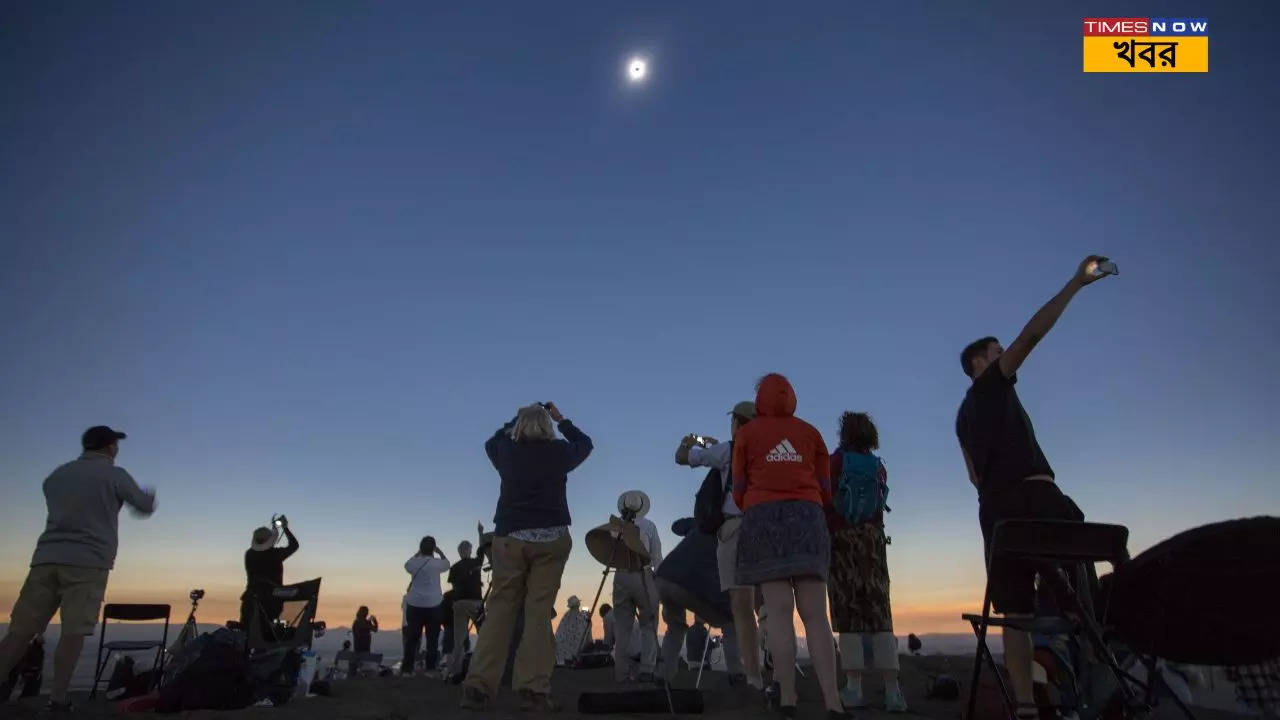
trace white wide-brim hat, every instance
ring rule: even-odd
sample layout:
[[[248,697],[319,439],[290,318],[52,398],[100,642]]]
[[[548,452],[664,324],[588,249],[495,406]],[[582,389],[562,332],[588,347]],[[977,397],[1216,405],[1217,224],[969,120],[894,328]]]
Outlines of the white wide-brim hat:
[[[255,551],[263,551],[268,550],[275,546],[279,539],[279,531],[277,527],[273,526],[272,528],[258,528],[254,533],[253,539],[251,542],[251,549]],[[268,534],[264,540],[259,541],[256,539],[260,536],[260,531],[265,529],[268,530]]]
[[[637,518],[644,517],[648,512],[650,508],[650,499],[647,494],[639,490],[630,490],[620,495],[617,505],[619,513],[626,514],[628,510],[634,510]]]

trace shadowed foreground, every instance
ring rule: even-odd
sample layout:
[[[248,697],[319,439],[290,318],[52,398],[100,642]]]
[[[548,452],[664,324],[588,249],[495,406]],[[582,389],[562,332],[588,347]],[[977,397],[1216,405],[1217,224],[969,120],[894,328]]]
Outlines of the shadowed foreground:
[[[462,690],[433,679],[389,677],[335,682],[332,697],[299,698],[280,708],[251,708],[234,711],[194,711],[170,716],[203,720],[230,718],[237,720],[297,719],[342,720],[411,720],[418,718],[453,720],[522,717],[515,694],[504,690],[489,711],[474,714],[457,708]],[[873,708],[855,711],[855,717],[877,720],[892,718],[925,718],[956,720],[963,714],[964,701],[947,702],[924,699],[930,675],[945,671],[962,682],[962,692],[966,692],[971,658],[931,656],[902,658],[901,684],[912,711],[906,715],[892,715]],[[703,679],[706,703],[704,717],[726,720],[737,718],[773,720],[779,716],[763,708],[759,693],[739,687],[730,687],[722,673],[707,673]],[[577,698],[580,693],[615,689],[612,668],[596,670],[557,671],[553,678],[553,695],[564,707],[557,718],[658,717],[663,715],[580,715],[577,711]],[[818,687],[811,673],[800,680],[800,718],[824,719]],[[25,701],[1,707],[0,716],[15,718],[38,718],[42,701]],[[97,718],[118,716],[114,706],[103,703],[88,705],[82,697],[75,717]],[[864,689],[873,706],[882,703],[882,693],[878,678],[864,678]],[[1200,709],[1196,713],[1201,720],[1231,720],[1243,716]],[[1162,707],[1156,718],[1167,720],[1182,717],[1171,707]],[[685,671],[677,681],[678,687],[692,687],[696,675]],[[989,710],[982,717],[1000,717]]]

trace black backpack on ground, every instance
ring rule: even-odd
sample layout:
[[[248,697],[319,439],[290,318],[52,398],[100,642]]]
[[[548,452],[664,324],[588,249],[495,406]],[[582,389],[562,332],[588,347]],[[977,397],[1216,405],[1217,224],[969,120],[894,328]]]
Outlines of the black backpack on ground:
[[[725,497],[729,492],[725,478],[718,468],[712,468],[708,472],[695,496],[694,517],[698,527],[704,533],[715,536],[724,522],[723,505]],[[730,446],[732,452],[732,440]]]
[[[166,681],[161,689],[157,706],[157,712],[168,713],[199,709],[237,709],[246,707],[253,702],[253,691],[248,678],[243,635],[226,629],[221,629],[200,636],[184,645],[166,670]]]

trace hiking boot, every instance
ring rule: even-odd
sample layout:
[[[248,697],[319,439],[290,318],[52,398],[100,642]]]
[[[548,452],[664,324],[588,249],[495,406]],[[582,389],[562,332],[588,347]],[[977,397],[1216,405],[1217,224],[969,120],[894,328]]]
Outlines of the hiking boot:
[[[476,688],[468,686],[463,686],[463,696],[460,705],[461,709],[474,710],[482,710],[486,709],[489,703],[489,696],[482,691]]]
[[[557,712],[561,709],[560,705],[553,700],[549,694],[536,692],[526,689],[519,690],[520,700],[520,710],[524,712],[546,712],[553,713]]]
[[[886,691],[885,698],[885,710],[891,713],[907,713],[908,707],[904,697],[900,689]]]

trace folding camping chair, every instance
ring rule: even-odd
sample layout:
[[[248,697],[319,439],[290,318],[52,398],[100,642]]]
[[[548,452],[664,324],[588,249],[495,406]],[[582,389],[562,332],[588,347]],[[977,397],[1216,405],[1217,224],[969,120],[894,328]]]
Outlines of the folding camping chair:
[[[1127,708],[1135,705],[1135,697],[1118,664],[1103,638],[1103,623],[1106,613],[1105,600],[1101,612],[1094,608],[1099,588],[1093,563],[1106,562],[1117,568],[1129,559],[1127,547],[1128,530],[1124,526],[1059,520],[1004,520],[995,525],[988,558],[988,576],[981,615],[965,614],[961,617],[971,624],[978,641],[966,718],[973,720],[978,694],[978,685],[983,664],[987,665],[997,681],[1008,718],[1016,720],[1016,705],[986,642],[988,627],[1006,627],[1037,634],[1062,635],[1084,640],[1095,658],[1105,665]],[[1037,566],[1041,590],[1051,590],[1060,612],[1055,615],[1036,614],[1032,617],[992,617],[990,570],[997,559],[1026,561]]]
[[[246,654],[257,652],[311,646],[316,626],[315,618],[321,579],[315,579],[290,585],[274,586],[257,586],[250,594],[251,609],[248,626],[244,628],[247,635]],[[265,608],[277,605],[282,607],[279,623]]]
[[[102,625],[99,636],[99,644],[93,684],[89,698],[94,699],[111,652],[130,652],[156,650],[152,686],[157,684],[163,672],[164,657],[170,618],[171,607],[167,604],[106,604],[103,609]],[[164,619],[164,626],[162,636],[159,640],[121,641],[105,642],[108,619],[130,622],[150,621]]]

